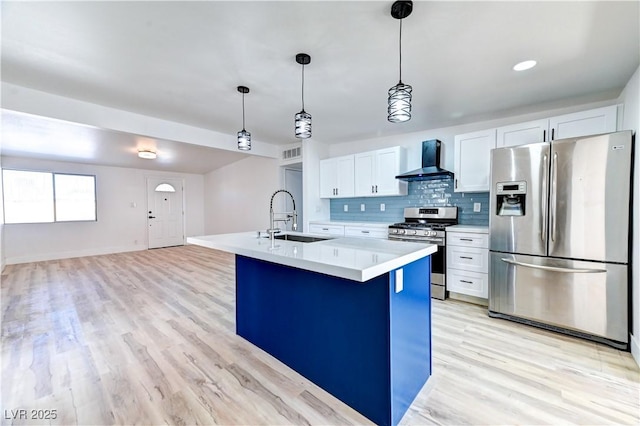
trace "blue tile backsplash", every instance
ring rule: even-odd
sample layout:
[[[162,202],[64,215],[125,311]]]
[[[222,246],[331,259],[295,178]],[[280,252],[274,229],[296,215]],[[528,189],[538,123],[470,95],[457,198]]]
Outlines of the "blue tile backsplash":
[[[366,197],[335,199],[330,199],[330,219],[339,221],[378,222],[400,222],[404,220],[403,211],[404,207],[441,206],[458,206],[458,219],[460,224],[488,226],[489,222],[489,192],[469,193],[453,192],[453,178],[440,179],[442,180],[419,181],[409,182],[408,187],[408,195],[404,196],[374,197]],[[477,202],[481,203],[481,212],[473,212],[473,205]],[[385,204],[385,211],[380,210],[380,204]],[[348,212],[344,211],[344,205],[348,205]],[[363,203],[366,211],[360,211]]]

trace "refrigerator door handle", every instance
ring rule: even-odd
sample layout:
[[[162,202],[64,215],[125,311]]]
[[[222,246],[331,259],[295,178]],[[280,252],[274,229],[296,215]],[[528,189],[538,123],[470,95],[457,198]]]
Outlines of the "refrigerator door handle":
[[[551,205],[549,218],[551,231],[551,241],[555,243],[556,233],[556,223],[557,191],[557,160],[558,154],[554,151],[553,155],[551,171],[551,190],[550,201]]]
[[[543,157],[542,178],[541,187],[541,212],[542,212],[540,220],[541,220],[541,241],[546,242],[547,226],[546,220],[547,216],[546,212],[547,208],[546,204],[547,202],[547,197],[546,195],[548,191],[547,189],[548,163],[548,156],[545,154]]]
[[[568,268],[549,266],[531,264],[517,261],[505,258],[501,258],[502,261],[513,265],[521,266],[536,269],[538,269],[556,272],[569,273],[605,273],[608,272],[604,269],[597,269],[575,268]]]

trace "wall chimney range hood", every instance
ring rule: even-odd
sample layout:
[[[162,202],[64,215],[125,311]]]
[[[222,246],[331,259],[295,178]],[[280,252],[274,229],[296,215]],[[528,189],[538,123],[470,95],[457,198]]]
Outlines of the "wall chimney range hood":
[[[440,167],[440,159],[441,141],[433,139],[435,140],[422,141],[422,168],[404,173],[395,177],[398,179],[409,181],[417,181],[424,180],[443,179],[449,177],[453,177],[453,173]]]

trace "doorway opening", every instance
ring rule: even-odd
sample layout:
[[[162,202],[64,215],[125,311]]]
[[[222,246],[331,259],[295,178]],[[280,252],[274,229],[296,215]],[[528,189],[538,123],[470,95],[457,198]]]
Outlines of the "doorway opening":
[[[302,163],[296,163],[282,167],[282,173],[283,187],[292,194],[295,201],[297,215],[298,231],[303,232],[304,228],[303,205],[303,190],[302,167]],[[279,197],[282,203],[282,211],[292,211],[293,207],[290,197]]]

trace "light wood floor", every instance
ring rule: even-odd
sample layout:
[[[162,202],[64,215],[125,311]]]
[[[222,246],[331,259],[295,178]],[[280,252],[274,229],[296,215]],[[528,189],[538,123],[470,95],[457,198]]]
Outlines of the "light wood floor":
[[[368,424],[365,418],[234,333],[234,264],[232,255],[194,246],[7,266],[2,276],[2,424]],[[629,353],[592,343],[488,317],[484,308],[462,302],[433,300],[433,375],[405,416],[403,424],[640,424],[640,372]],[[55,420],[33,420],[31,410],[57,410]],[[26,409],[27,419],[12,419],[19,409]]]

